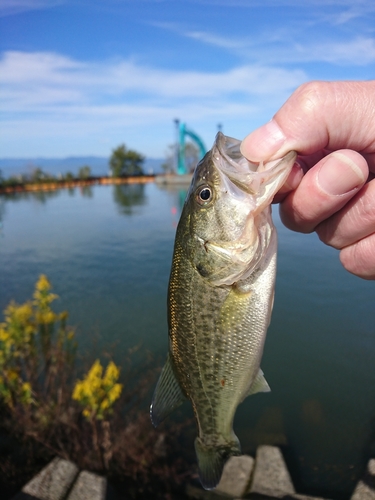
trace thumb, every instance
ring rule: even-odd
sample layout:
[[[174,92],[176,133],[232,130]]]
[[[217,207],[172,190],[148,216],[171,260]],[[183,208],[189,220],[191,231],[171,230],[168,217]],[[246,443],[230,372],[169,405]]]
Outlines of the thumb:
[[[241,153],[251,161],[259,161],[279,158],[285,155],[289,150],[295,150],[301,155],[310,155],[323,149],[327,149],[332,151],[340,149],[350,149],[366,154],[375,153],[375,81],[367,82],[311,82],[303,85],[295,91],[275,115],[272,120],[253,132],[244,139],[241,146]]]

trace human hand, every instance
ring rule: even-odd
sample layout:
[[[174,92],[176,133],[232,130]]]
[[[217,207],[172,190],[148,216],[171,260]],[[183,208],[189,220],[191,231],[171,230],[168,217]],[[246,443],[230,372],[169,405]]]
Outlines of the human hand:
[[[279,110],[270,122],[257,129],[243,140],[241,147],[242,154],[252,162],[280,158],[292,149],[298,152],[297,162],[284,186],[275,197],[275,202],[280,202],[280,213],[283,223],[290,229],[305,233],[315,231],[323,242],[339,250],[341,263],[350,272],[365,279],[375,279],[375,81],[365,82],[313,82],[300,86]]]

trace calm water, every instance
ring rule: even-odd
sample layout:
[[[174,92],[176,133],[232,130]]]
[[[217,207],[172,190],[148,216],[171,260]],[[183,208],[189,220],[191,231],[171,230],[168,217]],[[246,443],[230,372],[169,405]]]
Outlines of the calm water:
[[[279,263],[275,305],[262,366],[273,393],[253,396],[241,405],[236,415],[235,427],[245,453],[254,453],[257,445],[262,443],[282,445],[296,485],[300,491],[323,493],[332,498],[348,498],[369,457],[375,455],[375,369],[374,282],[365,282],[348,274],[341,268],[335,251],[322,245],[315,235],[293,234],[282,226],[274,209],[279,235]],[[159,359],[164,358],[167,349],[166,294],[175,230],[185,193],[178,190],[162,190],[153,184],[145,185],[99,186],[84,190],[63,190],[55,192],[0,197],[0,307],[2,311],[11,299],[21,302],[29,298],[39,274],[46,273],[60,298],[57,307],[70,311],[70,323],[76,326],[80,349],[95,356],[108,350],[119,365],[123,362],[128,348],[141,343]]]

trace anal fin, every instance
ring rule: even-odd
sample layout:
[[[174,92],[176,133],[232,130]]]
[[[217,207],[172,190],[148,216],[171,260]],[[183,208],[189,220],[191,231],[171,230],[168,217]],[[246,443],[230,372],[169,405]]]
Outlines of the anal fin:
[[[259,392],[269,392],[271,391],[270,387],[265,378],[263,372],[260,368],[255,379],[244,395],[244,399],[248,396],[255,394]]]

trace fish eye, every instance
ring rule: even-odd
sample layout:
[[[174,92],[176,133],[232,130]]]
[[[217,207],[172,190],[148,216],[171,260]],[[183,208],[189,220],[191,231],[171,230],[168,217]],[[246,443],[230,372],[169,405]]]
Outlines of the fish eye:
[[[211,188],[207,186],[203,186],[205,187],[199,189],[197,192],[197,199],[198,203],[202,204],[206,204],[212,200],[213,194]]]

